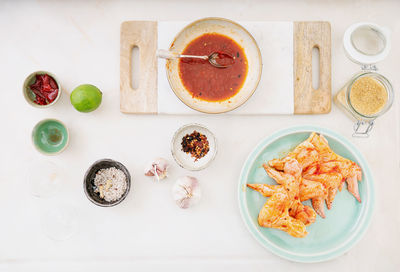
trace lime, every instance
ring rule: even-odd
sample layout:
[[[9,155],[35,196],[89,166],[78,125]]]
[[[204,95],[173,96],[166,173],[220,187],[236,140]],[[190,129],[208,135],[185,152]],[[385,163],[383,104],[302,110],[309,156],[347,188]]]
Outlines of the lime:
[[[102,93],[96,86],[88,84],[82,84],[84,85],[80,85],[73,90],[70,96],[71,103],[74,107],[77,110],[81,112],[89,112],[93,111],[98,108],[101,103],[102,99]]]

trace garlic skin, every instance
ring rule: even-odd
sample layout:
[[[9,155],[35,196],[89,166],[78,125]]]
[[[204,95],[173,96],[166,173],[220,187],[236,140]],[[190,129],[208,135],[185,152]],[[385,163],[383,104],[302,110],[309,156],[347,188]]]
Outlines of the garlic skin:
[[[173,198],[178,206],[183,209],[186,209],[198,203],[201,198],[201,190],[200,185],[197,179],[189,176],[185,176],[178,179],[173,186],[172,191]]]
[[[162,158],[157,158],[147,164],[144,172],[146,176],[155,176],[157,180],[158,181],[159,181],[167,177],[168,170],[169,166],[169,162],[166,159]]]

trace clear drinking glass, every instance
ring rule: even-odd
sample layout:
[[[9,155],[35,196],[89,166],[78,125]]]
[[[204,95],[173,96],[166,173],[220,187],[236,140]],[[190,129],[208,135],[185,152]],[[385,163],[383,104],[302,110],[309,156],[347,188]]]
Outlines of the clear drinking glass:
[[[27,176],[30,192],[33,196],[41,198],[47,198],[55,195],[58,191],[61,183],[62,175],[62,169],[56,164],[52,162],[48,161],[35,161],[28,167]]]
[[[40,204],[42,208],[40,212],[41,213],[40,220],[43,231],[45,235],[54,240],[62,241],[70,238],[78,230],[78,219],[76,211],[71,204],[62,203],[58,198],[50,198],[58,193],[63,182],[66,179],[64,169],[55,163],[48,161],[34,161],[29,166],[27,172],[27,176],[30,192],[33,196],[44,199]]]
[[[76,232],[78,228],[78,220],[76,210],[70,205],[59,203],[52,203],[52,205],[48,205],[41,217],[41,224],[43,232],[50,238],[54,240],[61,241],[66,240],[73,236]]]

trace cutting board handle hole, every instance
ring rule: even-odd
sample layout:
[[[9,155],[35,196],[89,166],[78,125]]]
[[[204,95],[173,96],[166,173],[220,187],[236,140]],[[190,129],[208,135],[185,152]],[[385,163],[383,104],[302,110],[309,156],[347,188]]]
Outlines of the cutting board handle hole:
[[[132,88],[133,89],[137,89],[139,88],[140,64],[140,52],[139,47],[135,45],[135,46],[132,47],[131,52],[131,77],[130,84]]]
[[[312,49],[312,87],[314,90],[318,90],[320,86],[320,51],[318,46],[314,46]]]

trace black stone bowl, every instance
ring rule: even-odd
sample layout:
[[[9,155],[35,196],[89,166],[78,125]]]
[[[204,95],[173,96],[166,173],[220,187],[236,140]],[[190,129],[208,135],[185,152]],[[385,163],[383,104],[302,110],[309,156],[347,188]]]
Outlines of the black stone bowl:
[[[83,187],[84,185],[84,191],[88,199],[95,204],[102,207],[111,207],[116,205],[123,201],[129,193],[131,185],[131,177],[129,172],[125,166],[119,162],[109,159],[102,159],[93,163],[86,172],[84,178]],[[121,198],[113,202],[109,202],[101,198],[100,197],[99,193],[94,192],[95,189],[94,180],[96,174],[100,169],[109,168],[114,167],[123,171],[126,176],[127,184],[127,188],[125,192],[121,197]]]

